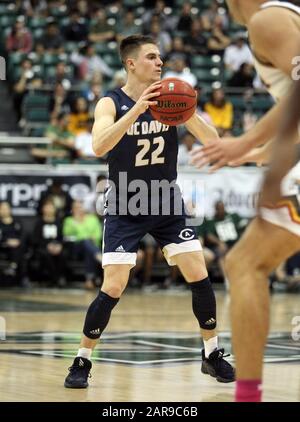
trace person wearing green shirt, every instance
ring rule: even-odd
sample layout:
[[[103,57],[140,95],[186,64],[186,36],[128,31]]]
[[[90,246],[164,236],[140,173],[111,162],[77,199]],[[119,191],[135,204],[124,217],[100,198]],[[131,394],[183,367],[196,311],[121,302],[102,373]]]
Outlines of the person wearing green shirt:
[[[215,205],[215,214],[213,218],[206,220],[205,227],[204,229],[207,242],[212,246],[217,248],[220,253],[225,253],[237,241],[244,230],[248,223],[248,219],[242,218],[238,214],[234,213],[227,213],[225,209],[224,203],[221,201],[217,201]]]
[[[51,141],[51,145],[43,145],[39,147],[35,147],[31,149],[31,153],[33,157],[39,160],[44,160],[51,159],[52,163],[67,162],[71,160],[75,150],[74,141],[74,135],[67,129],[69,122],[69,116],[63,112],[57,116],[56,120],[47,127],[45,132],[45,136]]]
[[[72,215],[64,219],[63,224],[63,235],[65,240],[73,242],[75,255],[81,255],[84,257],[85,267],[85,275],[86,279],[85,283],[85,287],[89,289],[94,288],[94,284],[93,280],[95,277],[97,270],[97,264],[102,262],[102,255],[100,249],[100,244],[102,236],[102,229],[101,224],[97,216],[93,214],[87,214],[83,207],[82,203],[78,201],[74,201],[72,205]]]
[[[235,213],[230,213],[226,212],[224,203],[220,200],[215,203],[215,213],[212,219],[205,219],[198,231],[198,236],[202,237],[205,241],[205,244],[213,254],[215,259],[217,259],[225,280],[224,269],[224,257],[228,251],[237,241],[248,224],[249,220],[241,217]]]

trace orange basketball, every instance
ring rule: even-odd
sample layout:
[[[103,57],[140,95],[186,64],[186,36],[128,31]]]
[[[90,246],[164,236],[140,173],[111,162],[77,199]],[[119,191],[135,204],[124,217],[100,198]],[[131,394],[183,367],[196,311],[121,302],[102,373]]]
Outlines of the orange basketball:
[[[197,105],[197,93],[190,84],[177,78],[168,78],[161,81],[162,86],[159,90],[160,96],[154,99],[158,102],[156,106],[150,106],[149,108],[152,115],[158,121],[167,125],[173,126],[181,124],[187,121],[195,112]]]

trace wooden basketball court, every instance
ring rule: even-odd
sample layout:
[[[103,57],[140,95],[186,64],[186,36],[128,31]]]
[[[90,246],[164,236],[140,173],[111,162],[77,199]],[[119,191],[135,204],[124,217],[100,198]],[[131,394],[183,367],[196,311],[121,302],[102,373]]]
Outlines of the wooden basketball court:
[[[172,401],[196,402],[213,401],[233,401],[234,383],[222,384],[201,373],[200,351],[202,347],[197,324],[192,312],[190,291],[145,292],[127,291],[114,311],[108,328],[93,356],[92,376],[89,389],[83,390],[72,390],[63,388],[64,378],[77,350],[86,309],[96,294],[77,289],[35,289],[30,291],[0,290],[0,311],[1,321],[6,323],[6,340],[0,342],[0,401],[65,401],[69,402],[92,401],[108,402],[119,401],[125,402],[142,401],[157,402]],[[300,401],[300,341],[292,340],[292,319],[300,313],[298,295],[278,293],[272,296],[272,315],[271,332],[265,358],[264,401]],[[224,291],[217,291],[220,344],[230,353],[229,297]]]

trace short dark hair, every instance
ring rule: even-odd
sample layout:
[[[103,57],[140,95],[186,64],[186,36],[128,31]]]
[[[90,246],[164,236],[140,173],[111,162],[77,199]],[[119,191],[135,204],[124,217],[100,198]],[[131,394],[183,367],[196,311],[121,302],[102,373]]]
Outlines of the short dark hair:
[[[146,35],[142,35],[138,34],[139,35],[135,35],[129,36],[123,39],[120,44],[120,56],[122,64],[125,66],[126,60],[129,55],[135,50],[139,49],[142,45],[147,44],[152,44],[157,45],[156,41],[150,36]]]

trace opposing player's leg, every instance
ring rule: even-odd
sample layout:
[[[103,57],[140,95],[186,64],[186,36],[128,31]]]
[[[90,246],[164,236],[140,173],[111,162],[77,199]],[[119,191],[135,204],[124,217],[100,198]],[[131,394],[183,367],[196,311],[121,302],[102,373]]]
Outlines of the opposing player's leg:
[[[225,266],[230,285],[231,295],[231,313],[233,345],[236,361],[238,382],[236,392],[236,401],[260,401],[261,397],[260,385],[262,377],[263,357],[269,326],[269,289],[268,276],[280,263],[300,249],[300,238],[292,233],[279,226],[270,223],[258,217],[251,223],[241,239],[231,250],[226,257]]]

